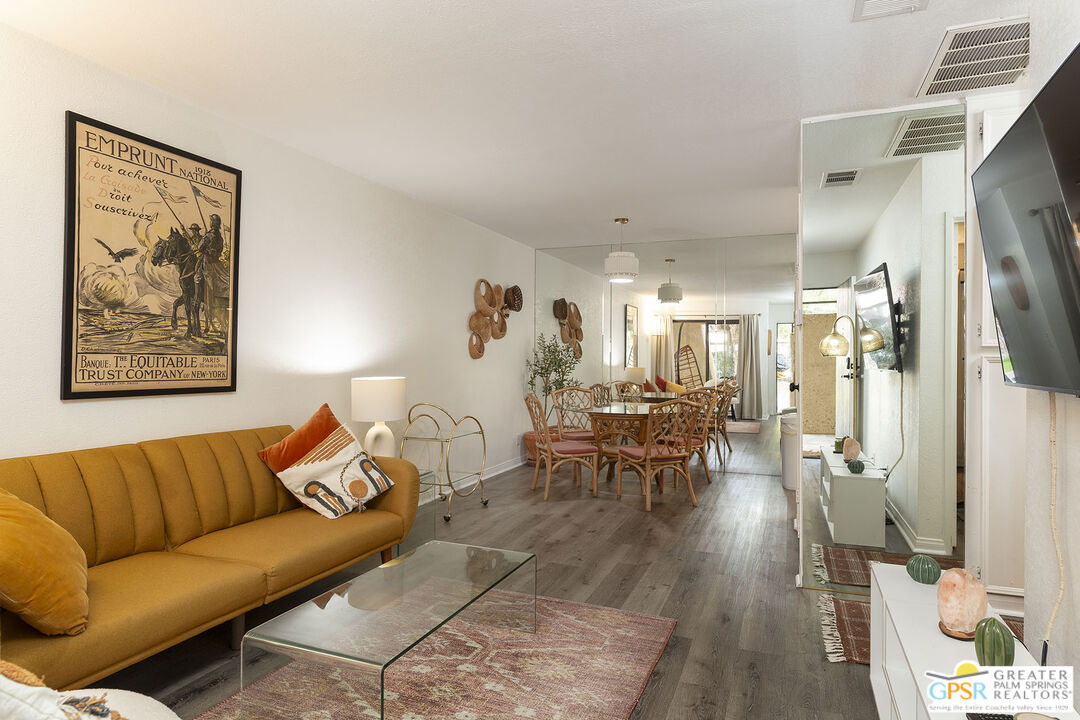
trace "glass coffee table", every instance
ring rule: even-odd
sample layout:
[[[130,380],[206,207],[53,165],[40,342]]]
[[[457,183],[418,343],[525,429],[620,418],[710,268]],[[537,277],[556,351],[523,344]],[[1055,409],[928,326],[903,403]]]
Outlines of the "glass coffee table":
[[[255,684],[268,681],[267,676],[293,662],[317,665],[316,674],[348,673],[350,687],[366,689],[364,701],[384,718],[385,672],[396,660],[455,617],[527,632],[536,632],[536,558],[534,554],[437,541],[431,541],[245,633],[241,648],[241,697],[245,719],[265,716],[267,708],[259,708]]]

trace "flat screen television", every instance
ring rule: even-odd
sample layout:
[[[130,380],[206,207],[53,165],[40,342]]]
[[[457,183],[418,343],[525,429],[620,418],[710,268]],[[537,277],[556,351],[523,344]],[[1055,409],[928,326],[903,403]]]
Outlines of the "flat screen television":
[[[1080,395],[1080,251],[1076,223],[1080,213],[1080,49],[1073,52],[974,173],[972,179],[1005,382],[1011,385]]]
[[[864,354],[864,362],[879,369],[902,372],[902,365],[900,331],[896,314],[894,301],[887,263],[883,263],[874,270],[865,276],[857,280],[854,286],[855,299],[858,315],[863,325],[880,333],[885,345],[880,349]]]

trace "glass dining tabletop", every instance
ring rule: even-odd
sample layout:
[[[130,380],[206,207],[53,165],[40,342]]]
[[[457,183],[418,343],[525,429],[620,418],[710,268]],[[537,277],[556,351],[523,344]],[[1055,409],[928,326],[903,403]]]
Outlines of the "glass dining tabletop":
[[[595,406],[582,412],[591,415],[618,416],[647,416],[653,403],[644,402],[640,403],[614,402],[605,406]]]

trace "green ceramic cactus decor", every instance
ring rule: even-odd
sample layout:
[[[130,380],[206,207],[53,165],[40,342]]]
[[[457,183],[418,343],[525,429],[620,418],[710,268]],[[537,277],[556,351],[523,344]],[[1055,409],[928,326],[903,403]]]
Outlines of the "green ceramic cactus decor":
[[[942,571],[938,562],[930,556],[923,554],[916,554],[909,559],[906,566],[907,572],[912,579],[919,583],[933,585],[939,580]]]
[[[1011,666],[1014,660],[1015,648],[1015,639],[1011,632],[1005,624],[993,617],[988,617],[979,621],[976,626],[974,643],[979,666]]]

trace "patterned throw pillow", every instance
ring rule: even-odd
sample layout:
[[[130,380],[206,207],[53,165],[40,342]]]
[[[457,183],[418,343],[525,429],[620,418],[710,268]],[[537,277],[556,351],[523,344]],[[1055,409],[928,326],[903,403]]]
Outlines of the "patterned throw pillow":
[[[390,489],[394,484],[376,464],[347,427],[340,426],[291,466],[277,473],[278,477],[300,502],[328,518],[338,518],[358,508],[362,510],[365,503]]]

